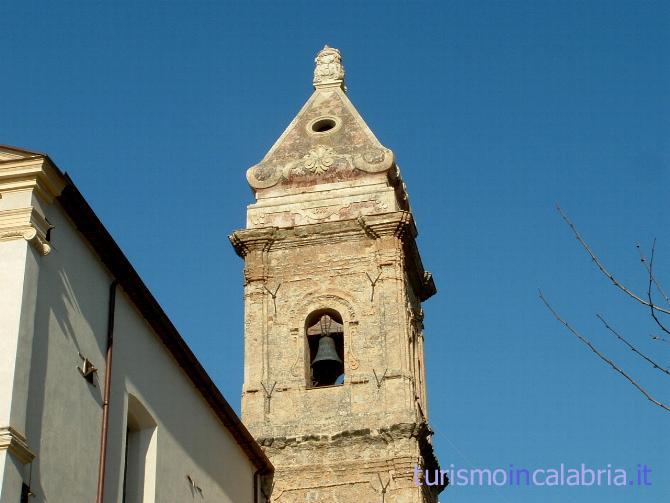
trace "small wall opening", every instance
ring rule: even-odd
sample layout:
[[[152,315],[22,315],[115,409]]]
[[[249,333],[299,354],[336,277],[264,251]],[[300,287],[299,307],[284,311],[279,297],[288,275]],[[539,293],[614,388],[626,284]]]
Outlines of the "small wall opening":
[[[337,124],[335,120],[330,118],[324,118],[316,121],[312,124],[311,128],[313,132],[324,133],[331,130],[336,127]]]
[[[318,387],[335,385],[344,383],[344,335],[342,318],[335,310],[325,309],[310,314],[306,321],[306,328],[308,368],[308,387]]]
[[[156,423],[143,405],[133,395],[128,395],[128,409],[124,465],[122,503],[154,503],[155,499],[156,460]]]

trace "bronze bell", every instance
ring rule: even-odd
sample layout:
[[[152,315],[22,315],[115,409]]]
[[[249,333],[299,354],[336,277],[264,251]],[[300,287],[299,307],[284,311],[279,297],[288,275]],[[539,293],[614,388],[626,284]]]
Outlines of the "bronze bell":
[[[337,352],[335,341],[331,336],[327,335],[320,338],[317,352],[312,364],[313,375],[315,383],[318,386],[334,384],[339,376],[344,372],[344,368],[343,363]]]
[[[336,348],[334,339],[328,335],[320,338],[317,353],[312,363],[313,365],[319,362],[324,361],[335,361],[342,365],[342,361],[338,356]]]

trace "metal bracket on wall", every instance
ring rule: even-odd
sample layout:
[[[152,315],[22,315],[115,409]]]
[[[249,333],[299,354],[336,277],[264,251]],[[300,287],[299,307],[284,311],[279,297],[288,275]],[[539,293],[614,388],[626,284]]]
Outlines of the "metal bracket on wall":
[[[273,293],[270,289],[269,290],[265,284],[263,286],[265,290],[269,293],[273,301],[274,310],[274,314],[275,316],[277,312],[276,303],[276,296],[278,291],[281,286],[281,283],[279,283]]]
[[[373,373],[375,378],[376,384],[378,389],[380,389],[387,374],[388,370],[387,367],[384,371],[380,379],[377,375],[375,369],[373,369]]]
[[[79,356],[83,361],[81,367],[77,367],[82,376],[86,379],[86,381],[95,386],[94,380],[93,378],[95,374],[96,374],[98,370],[93,364],[90,360],[80,353],[79,352]]]
[[[392,476],[385,473],[383,477],[381,473],[376,473],[376,477],[372,476],[369,482],[375,492],[380,494],[381,498],[381,502],[384,503],[386,494],[392,480]]]
[[[193,497],[197,493],[199,493],[202,498],[204,498],[204,495],[201,487],[197,486],[194,480],[188,473],[186,477],[189,483]]]
[[[387,489],[391,482],[391,481],[390,477],[389,479],[384,485],[384,483],[380,474],[378,472],[378,476],[381,488],[381,502],[384,503],[385,501],[385,497],[387,490]]]
[[[366,275],[371,284],[372,289],[371,290],[371,294],[370,301],[372,302],[374,299],[374,293],[376,284],[380,278],[381,276],[381,271],[373,281],[371,277],[366,271]]]
[[[277,381],[274,382],[269,390],[268,389],[265,384],[261,380],[261,386],[262,386],[267,400],[266,403],[266,413],[270,413],[270,404],[271,398],[276,386],[277,382]]]

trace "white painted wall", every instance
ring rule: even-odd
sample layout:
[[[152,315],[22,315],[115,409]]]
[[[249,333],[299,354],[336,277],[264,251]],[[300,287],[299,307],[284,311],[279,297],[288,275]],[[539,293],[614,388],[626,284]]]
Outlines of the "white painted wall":
[[[33,256],[24,240],[0,242],[0,286],[9,281],[20,298],[0,297],[0,314],[12,323],[9,331],[18,331],[17,308],[29,313],[34,327],[34,337],[24,353],[29,355],[29,369],[24,387],[26,391],[25,435],[36,458],[32,464],[32,503],[91,503],[95,500],[102,414],[102,389],[109,288],[112,278],[58,206],[54,204],[46,208],[47,218],[55,226],[51,238],[52,252],[46,257]],[[105,502],[121,502],[128,393],[137,398],[155,421],[155,503],[200,501],[223,503],[252,501],[253,465],[134,306],[119,287],[116,306],[115,339]],[[9,413],[6,402],[10,368],[3,360],[0,370],[0,420],[5,421]],[[77,369],[81,362],[79,352],[100,369],[94,387],[82,377]],[[36,260],[40,275],[33,275],[38,290],[19,292],[26,265],[30,268],[30,260]],[[13,350],[3,334],[0,340],[2,359]],[[191,477],[202,493],[193,494],[187,476]],[[0,503],[19,503],[0,495]],[[34,313],[25,310],[34,303]]]
[[[26,406],[32,344],[39,258],[28,242],[23,239],[0,240],[0,435],[5,434],[10,426],[20,434],[25,434],[27,413]],[[24,465],[8,450],[4,447],[0,452],[0,503],[18,501],[21,490],[21,481],[24,476]],[[30,192],[6,193],[0,200],[0,212],[28,206],[33,202]]]

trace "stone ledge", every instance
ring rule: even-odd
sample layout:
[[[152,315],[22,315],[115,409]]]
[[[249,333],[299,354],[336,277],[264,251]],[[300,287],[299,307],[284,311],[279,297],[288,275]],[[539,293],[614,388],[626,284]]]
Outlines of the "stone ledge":
[[[360,217],[355,219],[309,224],[286,228],[269,227],[237,230],[228,237],[238,255],[244,259],[251,251],[270,252],[275,250],[332,244],[338,242],[351,242],[352,238],[377,240],[383,237],[391,237],[397,239],[402,246],[409,279],[418,298],[423,302],[437,292],[432,274],[425,270],[415,240],[418,234],[411,212],[398,211]]]
[[[307,442],[311,442],[315,444],[326,444],[330,445],[347,442],[352,439],[364,438],[368,441],[380,440],[386,442],[395,440],[415,437],[420,439],[424,439],[432,433],[425,423],[400,423],[374,430],[367,428],[351,430],[346,430],[330,435],[310,435],[291,437],[261,437],[256,439],[260,445],[277,449],[282,449],[286,447],[299,445]]]
[[[41,198],[51,204],[56,196],[60,195],[66,184],[64,176],[46,155],[33,155],[26,157],[8,160],[0,162],[0,193],[8,192],[32,190]]]
[[[17,430],[10,426],[0,427],[0,450],[7,450],[17,458],[22,464],[26,464],[30,462],[35,458],[35,454],[30,449],[24,436],[20,434]]]

